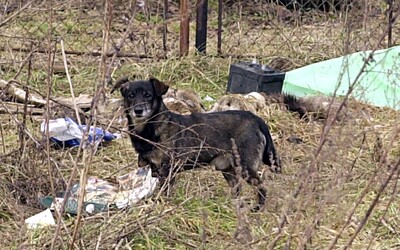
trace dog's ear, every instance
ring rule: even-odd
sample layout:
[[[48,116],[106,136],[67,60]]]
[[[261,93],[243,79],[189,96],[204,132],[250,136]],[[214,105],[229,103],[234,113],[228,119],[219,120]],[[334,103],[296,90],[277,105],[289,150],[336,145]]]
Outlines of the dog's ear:
[[[110,92],[112,94],[115,90],[120,89],[128,82],[130,81],[128,77],[122,77],[124,78],[120,78],[113,87]]]
[[[155,78],[151,77],[150,77],[149,81],[153,84],[155,91],[155,92],[157,96],[161,96],[165,94],[168,90],[169,86]]]

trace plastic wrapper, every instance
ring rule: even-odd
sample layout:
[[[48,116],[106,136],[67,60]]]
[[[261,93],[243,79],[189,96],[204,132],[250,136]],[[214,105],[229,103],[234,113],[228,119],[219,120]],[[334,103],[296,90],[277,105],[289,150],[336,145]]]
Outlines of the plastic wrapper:
[[[152,195],[158,183],[158,179],[153,177],[149,168],[140,168],[122,176],[117,177],[119,185],[111,183],[95,176],[89,177],[85,187],[86,188],[83,206],[84,211],[88,214],[90,214],[107,211],[112,208],[121,209],[128,206],[132,206],[141,200]],[[79,184],[75,184],[71,189],[71,194],[66,203],[65,210],[68,213],[73,214],[77,214],[79,193],[81,187]],[[54,199],[49,196],[42,198],[42,204],[47,207],[53,210],[56,209],[59,211],[63,202],[64,192]]]
[[[75,147],[80,145],[84,133],[87,129],[86,125],[79,126],[73,119],[68,117],[64,118],[60,118],[52,120],[49,120],[49,135],[52,141],[56,143],[61,146],[68,147]],[[114,134],[99,128],[91,126],[89,129],[88,137],[87,139],[89,143],[96,142],[96,143],[107,142],[117,138],[119,138],[120,134]],[[41,125],[41,132],[45,133],[46,129],[46,123],[44,120]]]

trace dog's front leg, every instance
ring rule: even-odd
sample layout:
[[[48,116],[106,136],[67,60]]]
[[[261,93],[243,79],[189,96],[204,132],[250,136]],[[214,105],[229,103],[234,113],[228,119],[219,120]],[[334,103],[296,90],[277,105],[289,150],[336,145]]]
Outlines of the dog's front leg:
[[[168,164],[163,163],[161,167],[162,168],[158,168],[159,172],[158,171],[159,175],[160,186],[163,192],[168,196],[172,193],[175,182],[176,171],[173,171],[173,168]]]
[[[158,178],[160,181],[161,179],[160,169],[157,166],[153,164],[149,164],[152,174],[152,177]]]
[[[145,167],[151,164],[150,163],[148,160],[147,160],[141,155],[139,155],[138,158],[138,166],[141,167]]]

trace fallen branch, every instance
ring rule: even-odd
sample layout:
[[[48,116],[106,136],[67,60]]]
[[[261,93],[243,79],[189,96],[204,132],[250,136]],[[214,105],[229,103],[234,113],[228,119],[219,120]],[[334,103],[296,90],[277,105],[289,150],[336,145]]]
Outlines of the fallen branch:
[[[10,82],[0,79],[0,89],[1,89],[10,95],[16,98],[18,101],[23,102],[25,101],[25,98],[27,94],[25,90],[22,89],[17,87],[13,84]],[[33,104],[37,106],[42,106],[46,105],[46,100],[40,96],[35,94],[29,93],[28,96],[27,100],[29,104]]]
[[[12,102],[3,102],[3,104],[4,106],[0,106],[0,114],[24,114],[24,104]],[[28,105],[27,108],[27,114],[32,115],[42,115],[44,114],[44,110],[40,108],[36,108],[36,107],[32,105]],[[5,106],[7,107],[5,109],[4,105]]]

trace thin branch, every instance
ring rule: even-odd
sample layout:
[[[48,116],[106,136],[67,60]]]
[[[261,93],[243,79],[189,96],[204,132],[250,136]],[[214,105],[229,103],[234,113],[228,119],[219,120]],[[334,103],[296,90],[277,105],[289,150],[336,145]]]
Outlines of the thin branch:
[[[4,26],[5,25],[9,22],[15,17],[17,16],[27,8],[30,6],[33,1],[34,0],[32,0],[30,1],[23,6],[17,11],[13,13],[10,17],[1,22],[0,23],[0,27]]]
[[[73,101],[73,105],[75,110],[75,114],[79,125],[81,126],[82,125],[82,121],[80,119],[79,110],[76,101],[72,83],[71,78],[69,73],[67,60],[64,47],[64,43],[62,39],[61,39],[60,43],[61,47],[61,51],[62,53],[65,70],[66,74],[70,89],[71,96]]]
[[[345,250],[349,248],[350,248],[352,243],[366,223],[371,214],[372,214],[373,210],[378,203],[381,195],[382,195],[387,186],[395,173],[398,171],[400,163],[400,157],[399,159],[395,165],[391,170],[389,175],[386,179],[384,183],[382,183],[374,199],[371,203],[363,218],[360,223],[357,227],[355,232],[352,235],[352,236],[347,242],[343,249]]]

